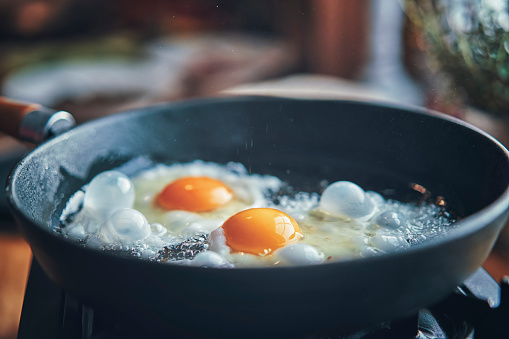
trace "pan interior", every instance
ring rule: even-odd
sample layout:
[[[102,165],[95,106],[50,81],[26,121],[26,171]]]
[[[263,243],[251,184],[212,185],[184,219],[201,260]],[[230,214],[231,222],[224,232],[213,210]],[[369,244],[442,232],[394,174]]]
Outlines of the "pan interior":
[[[252,173],[275,175],[298,190],[317,191],[321,181],[350,180],[367,190],[377,191],[387,198],[416,202],[425,198],[415,185],[426,188],[430,199],[442,196],[456,216],[463,217],[484,209],[504,193],[509,181],[509,170],[505,150],[485,135],[465,126],[437,116],[394,107],[354,102],[298,100],[267,98],[223,98],[168,104],[138,110],[102,119],[79,127],[69,133],[41,146],[28,156],[15,171],[12,182],[12,199],[20,210],[41,226],[58,227],[59,217],[69,197],[101,171],[117,167],[129,175],[156,162],[168,163],[187,162],[199,159],[223,164],[232,161],[241,163]]]

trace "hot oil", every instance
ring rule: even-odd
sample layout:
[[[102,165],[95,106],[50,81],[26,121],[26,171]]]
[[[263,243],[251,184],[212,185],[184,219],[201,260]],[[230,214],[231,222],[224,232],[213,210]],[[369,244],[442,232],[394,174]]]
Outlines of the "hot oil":
[[[271,174],[279,173],[281,178],[289,184],[282,182],[278,190],[274,190],[274,184],[264,191],[267,206],[282,210],[292,215],[301,226],[304,237],[302,243],[314,246],[324,253],[327,260],[332,261],[361,256],[379,255],[386,252],[403,250],[411,246],[444,234],[450,229],[455,217],[450,211],[451,202],[448,191],[435,189],[441,185],[430,186],[433,190],[422,185],[396,176],[387,171],[375,170],[371,167],[370,173],[360,171],[354,166],[343,165],[336,170],[329,168],[321,169],[311,165],[297,167],[293,170],[279,170],[274,165],[271,169]],[[130,244],[119,242],[95,247],[151,260],[169,262],[189,262],[195,255],[208,249],[208,232],[177,235],[159,223],[162,219],[155,221],[149,219],[152,236],[143,241]],[[358,220],[332,217],[319,211],[316,206],[325,187],[334,181],[346,179],[355,180],[367,190],[373,189],[367,194],[380,205],[370,220]],[[404,227],[383,227],[372,221],[380,214],[387,211],[399,211],[405,223]],[[273,260],[268,256],[257,261],[250,259],[242,263],[249,256],[232,253],[227,259],[237,266],[259,266],[279,264],[277,260]],[[146,187],[151,187],[152,193],[140,190],[141,202],[148,196],[152,201],[154,194],[161,188],[153,182]],[[241,164],[227,164],[228,169],[236,174],[249,175]],[[79,240],[87,246],[94,247],[93,242],[87,243],[91,236],[86,234]],[[76,236],[63,227],[63,233],[70,238]],[[406,200],[395,200],[404,196]]]
[[[278,195],[275,200],[276,206],[293,216],[297,219],[305,236],[302,242],[320,248],[331,261],[360,256],[369,256],[394,251],[399,251],[447,233],[454,225],[454,220],[445,207],[425,201],[407,203],[392,199],[385,199],[379,194],[368,190],[367,195],[376,202],[377,206],[373,216],[367,220],[360,220],[353,218],[339,218],[322,213],[316,206],[320,198],[317,193],[311,193],[299,192],[295,194],[287,195],[283,192]]]

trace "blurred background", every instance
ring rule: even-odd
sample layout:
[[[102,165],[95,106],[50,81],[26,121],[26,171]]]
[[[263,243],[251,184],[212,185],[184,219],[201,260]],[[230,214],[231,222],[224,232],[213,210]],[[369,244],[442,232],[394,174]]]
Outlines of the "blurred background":
[[[505,144],[509,144],[507,114],[509,110],[509,7],[507,0],[269,0],[263,1],[245,0],[0,0],[0,95],[41,104],[73,113],[79,123],[131,108],[201,96],[256,94],[319,98],[347,98],[395,102],[429,107],[471,122],[488,131]],[[15,338],[30,259],[30,250],[18,235],[9,216],[2,191],[0,199],[0,338]],[[4,135],[0,135],[0,179],[2,185],[15,162],[28,150],[26,146]],[[503,256],[492,260],[484,266],[497,279],[509,265]]]

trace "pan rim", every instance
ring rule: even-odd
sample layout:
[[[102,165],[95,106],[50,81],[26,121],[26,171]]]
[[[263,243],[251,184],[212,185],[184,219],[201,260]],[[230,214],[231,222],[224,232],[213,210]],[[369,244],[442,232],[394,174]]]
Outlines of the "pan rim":
[[[8,177],[6,188],[6,196],[12,212],[18,217],[35,226],[38,232],[42,232],[56,241],[84,253],[94,253],[101,256],[105,255],[115,260],[146,265],[169,266],[173,269],[190,270],[196,270],[251,271],[255,270],[260,271],[315,269],[324,266],[343,266],[362,261],[366,263],[384,261],[407,254],[416,254],[422,251],[427,251],[461,239],[482,229],[488,224],[509,210],[509,183],[502,193],[490,204],[456,222],[457,227],[450,230],[445,234],[412,246],[404,250],[385,253],[376,256],[347,258],[332,262],[327,262],[317,265],[251,267],[237,267],[232,269],[216,268],[207,268],[163,263],[123,256],[107,251],[100,251],[85,247],[72,240],[56,234],[48,225],[40,223],[27,215],[18,202],[15,186],[17,174],[29,160],[39,152],[70,137],[69,134],[84,128],[90,129],[94,124],[106,120],[124,119],[128,115],[142,114],[141,111],[180,108],[200,104],[221,103],[256,100],[260,101],[315,102],[353,103],[354,104],[403,110],[409,113],[429,116],[463,126],[487,139],[505,154],[506,160],[509,165],[509,151],[495,138],[479,128],[457,118],[442,113],[417,106],[381,101],[369,101],[318,99],[310,99],[290,98],[256,95],[228,97],[220,96],[200,98],[158,104],[145,107],[132,109],[85,123],[68,132],[54,138],[44,143],[30,152],[13,167]]]

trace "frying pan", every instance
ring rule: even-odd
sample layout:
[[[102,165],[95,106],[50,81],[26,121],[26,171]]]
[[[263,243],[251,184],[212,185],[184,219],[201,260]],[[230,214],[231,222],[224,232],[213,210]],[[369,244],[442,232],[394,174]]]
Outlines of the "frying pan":
[[[156,333],[175,333],[182,336],[270,337],[301,336],[322,329],[349,329],[381,321],[406,317],[420,308],[440,300],[480,267],[490,251],[507,218],[509,199],[509,163],[507,150],[487,134],[458,120],[417,108],[364,102],[304,100],[260,97],[218,97],[163,104],[126,112],[84,124],[47,141],[26,156],[13,170],[8,181],[7,196],[15,218],[43,269],[58,286],[101,310],[113,309]],[[221,163],[240,162],[252,173],[276,175],[298,190],[317,191],[319,181],[351,180],[367,190],[374,190],[389,198],[417,202],[425,198],[442,196],[458,219],[456,226],[444,236],[434,238],[403,251],[312,266],[226,269],[187,267],[151,262],[86,248],[57,234],[59,217],[69,197],[101,171],[116,168],[130,175],[153,163],[189,162],[196,159]],[[416,184],[426,189],[426,197],[414,189]]]

